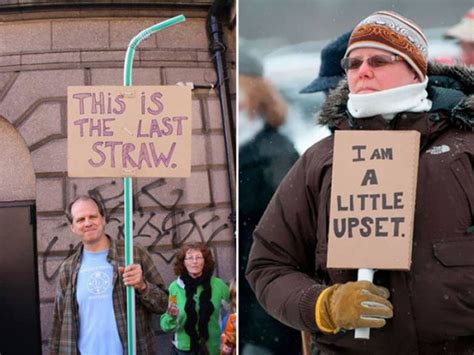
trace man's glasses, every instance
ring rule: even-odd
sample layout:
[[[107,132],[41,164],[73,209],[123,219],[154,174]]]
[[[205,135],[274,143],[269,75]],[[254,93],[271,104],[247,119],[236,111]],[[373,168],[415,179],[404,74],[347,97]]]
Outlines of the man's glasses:
[[[196,256],[194,257],[185,257],[184,260],[187,261],[199,261],[205,259],[201,256]]]
[[[370,57],[366,58],[368,65],[373,68],[377,68],[396,63],[404,59],[397,55],[375,55]],[[341,66],[345,71],[352,70],[360,68],[364,61],[364,59],[360,57],[346,57],[341,60]]]

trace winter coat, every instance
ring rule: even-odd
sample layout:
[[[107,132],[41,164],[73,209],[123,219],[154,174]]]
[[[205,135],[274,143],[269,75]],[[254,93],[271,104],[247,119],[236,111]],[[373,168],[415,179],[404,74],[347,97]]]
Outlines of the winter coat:
[[[319,332],[315,320],[315,303],[320,293],[329,285],[357,280],[356,270],[330,270],[326,269],[328,224],[334,136],[330,136],[314,145],[300,158],[279,187],[255,231],[247,272],[247,277],[260,302],[269,313],[290,326],[312,332],[318,348],[325,354],[472,354],[474,350],[474,175],[474,79],[473,72],[465,68],[430,64],[428,73],[431,79],[427,90],[434,107],[429,112],[419,113],[401,112],[388,123],[380,116],[356,119],[350,116],[346,110],[348,90],[347,82],[342,82],[326,101],[319,119],[333,130],[361,129],[366,130],[417,130],[421,135],[411,271],[380,271],[375,274],[374,283],[389,288],[395,315],[382,329],[371,329],[370,340],[355,340],[352,330],[330,335]]]

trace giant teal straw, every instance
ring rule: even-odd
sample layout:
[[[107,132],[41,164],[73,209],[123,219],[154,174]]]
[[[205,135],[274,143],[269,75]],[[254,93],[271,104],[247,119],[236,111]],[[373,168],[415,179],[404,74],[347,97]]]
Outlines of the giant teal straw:
[[[124,86],[131,86],[133,59],[136,48],[142,40],[146,39],[152,34],[163,29],[181,22],[185,21],[184,15],[180,15],[154,25],[142,31],[131,40],[127,49],[124,66]],[[124,177],[124,222],[125,244],[125,266],[133,264],[133,202],[132,198],[133,194],[132,181],[131,177]],[[127,328],[128,350],[128,355],[136,355],[135,320],[135,293],[133,287],[127,286],[126,294],[127,302]]]

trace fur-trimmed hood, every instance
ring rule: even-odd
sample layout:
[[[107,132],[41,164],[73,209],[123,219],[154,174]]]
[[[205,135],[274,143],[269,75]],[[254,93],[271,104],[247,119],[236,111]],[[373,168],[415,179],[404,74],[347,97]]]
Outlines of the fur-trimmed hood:
[[[432,112],[440,110],[446,110],[450,111],[450,119],[453,125],[466,130],[474,130],[474,71],[462,66],[448,66],[430,62],[428,66],[428,73],[429,81],[427,90],[429,97],[433,102]],[[335,89],[331,91],[328,97],[317,116],[318,123],[328,125],[331,127],[337,127],[340,123],[348,118],[347,105],[349,91],[347,79],[343,79]]]

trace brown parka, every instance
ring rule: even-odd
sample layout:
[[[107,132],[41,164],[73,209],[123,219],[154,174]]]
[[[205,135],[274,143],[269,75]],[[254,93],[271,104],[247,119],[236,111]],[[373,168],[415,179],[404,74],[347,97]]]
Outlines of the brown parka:
[[[331,129],[396,130],[417,130],[421,135],[412,260],[411,271],[377,271],[373,283],[389,288],[391,294],[390,299],[394,307],[394,316],[382,329],[372,329],[369,340],[354,339],[354,331],[344,331],[331,335],[320,333],[315,321],[315,305],[318,295],[329,285],[357,280],[356,270],[327,270],[326,265],[328,224],[332,166],[333,136],[328,137],[309,148],[289,172],[273,197],[255,232],[246,275],[260,303],[271,315],[294,328],[312,332],[317,348],[325,354],[474,354],[474,133],[474,72],[463,67],[448,67],[430,63],[428,72],[430,79],[427,91],[434,105],[429,113],[399,113],[389,123],[379,116],[354,120],[346,111],[348,90],[347,82],[343,82],[328,98],[319,117],[320,122],[328,124]]]

